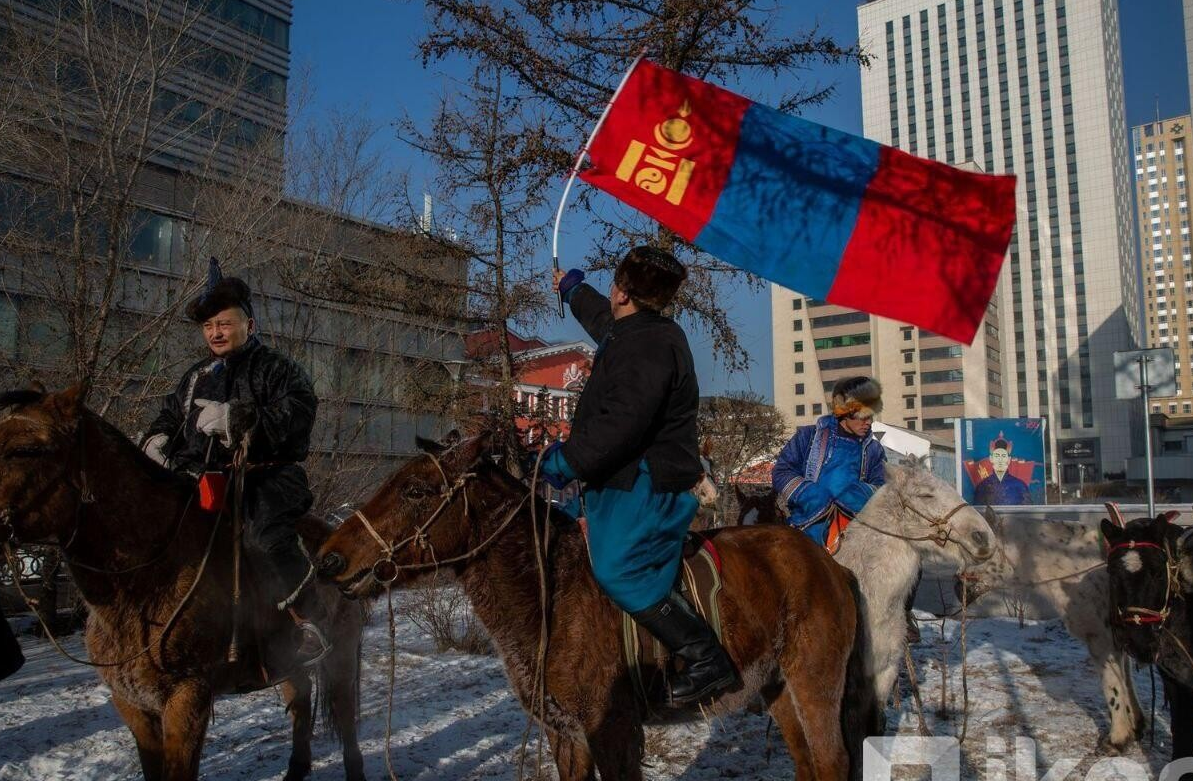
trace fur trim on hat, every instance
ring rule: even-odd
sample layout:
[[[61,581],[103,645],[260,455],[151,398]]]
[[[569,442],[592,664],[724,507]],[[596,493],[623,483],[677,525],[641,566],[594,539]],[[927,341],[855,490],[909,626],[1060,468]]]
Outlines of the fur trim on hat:
[[[858,376],[840,379],[834,386],[832,394],[833,413],[838,418],[850,417],[860,412],[874,417],[882,411],[882,388],[878,381],[869,377]]]
[[[686,268],[667,251],[648,246],[640,246],[630,250],[618,266],[614,278],[615,284],[632,299],[639,308],[660,311],[670,305],[687,275]]]
[[[242,280],[235,277],[225,277],[191,301],[186,310],[187,317],[198,324],[204,322],[225,309],[236,307],[242,309],[248,317],[253,318],[250,287]]]

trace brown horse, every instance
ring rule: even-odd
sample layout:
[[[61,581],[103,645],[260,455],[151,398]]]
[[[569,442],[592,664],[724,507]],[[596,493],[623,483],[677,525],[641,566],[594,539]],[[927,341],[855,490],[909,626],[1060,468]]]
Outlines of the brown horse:
[[[21,391],[0,395],[0,543],[35,542],[60,544],[76,585],[89,608],[86,643],[90,658],[111,690],[114,705],[134,735],[145,779],[171,781],[197,780],[201,750],[215,695],[265,688],[268,674],[282,677],[281,690],[292,721],[293,743],[286,780],[297,781],[309,774],[313,720],[310,677],[305,671],[293,675],[293,623],[246,588],[238,662],[227,661],[234,616],[231,599],[233,538],[228,518],[203,512],[191,501],[196,488],[143,455],[124,435],[83,406],[85,391],[77,387],[55,395]],[[334,603],[336,648],[319,665],[320,692],[331,728],[341,740],[348,779],[364,778],[356,734],[360,641],[364,612],[327,587],[324,598]],[[302,529],[312,550],[327,536],[327,528],[312,518]]]
[[[593,780],[641,779],[644,707],[637,698],[621,648],[621,614],[594,582],[583,537],[574,524],[548,523],[543,506],[532,514],[527,489],[490,460],[488,436],[466,440],[447,451],[422,441],[426,454],[404,465],[360,511],[336,530],[319,551],[319,572],[353,597],[373,597],[390,583],[402,583],[439,566],[452,567],[505,662],[508,677],[523,706],[542,719],[562,781]],[[742,675],[742,685],[710,704],[712,714],[743,707],[761,695],[780,727],[802,781],[844,779],[850,774],[850,758],[874,723],[875,709],[865,703],[869,688],[859,679],[862,651],[855,649],[856,610],[850,575],[805,536],[785,526],[711,531],[724,567],[720,607],[726,648]],[[542,625],[549,625],[542,668],[539,664]],[[541,701],[534,695],[541,670],[546,695]],[[842,707],[852,695],[860,701]],[[540,590],[540,574],[549,587]]]

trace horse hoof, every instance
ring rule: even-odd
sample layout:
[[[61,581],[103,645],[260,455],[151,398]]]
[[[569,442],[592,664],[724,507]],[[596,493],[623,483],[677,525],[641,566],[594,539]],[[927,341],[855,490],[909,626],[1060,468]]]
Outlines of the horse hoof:
[[[1108,734],[1103,733],[1099,738],[1097,742],[1097,750],[1099,754],[1106,756],[1119,756],[1123,754],[1133,741],[1128,738],[1127,740],[1118,742],[1112,741]]]
[[[287,772],[283,778],[283,781],[303,781],[308,778],[311,772],[311,765],[308,763],[300,763],[290,762]]]

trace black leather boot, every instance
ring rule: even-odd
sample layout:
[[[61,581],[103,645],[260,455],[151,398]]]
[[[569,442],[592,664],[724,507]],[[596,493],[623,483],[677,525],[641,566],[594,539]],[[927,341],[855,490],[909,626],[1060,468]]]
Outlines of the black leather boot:
[[[631,614],[632,618],[647,630],[673,653],[685,661],[684,669],[671,684],[669,696],[671,706],[684,706],[707,700],[738,683],[738,674],[712,629],[676,591],[672,590],[664,600],[649,608]]]

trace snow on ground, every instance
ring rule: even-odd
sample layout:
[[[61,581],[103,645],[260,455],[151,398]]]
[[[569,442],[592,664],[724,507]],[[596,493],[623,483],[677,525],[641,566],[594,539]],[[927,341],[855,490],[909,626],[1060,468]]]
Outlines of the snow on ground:
[[[987,737],[1011,743],[1017,738],[1035,739],[1039,756],[1037,779],[1060,758],[1082,759],[1080,773],[1097,759],[1096,739],[1108,726],[1098,680],[1081,645],[1066,634],[1059,621],[1026,622],[1022,627],[1011,618],[985,618],[971,621],[967,626],[969,711],[963,775],[977,780],[987,777]],[[514,779],[526,717],[508,690],[500,662],[494,657],[435,653],[430,638],[408,622],[399,620],[392,754],[394,769],[401,780]],[[29,661],[21,672],[0,684],[0,781],[56,779],[140,779],[133,740],[119,720],[94,672],[61,658],[49,645],[25,635],[21,639]],[[765,715],[744,713],[706,722],[648,728],[646,777],[652,780],[791,779],[794,771],[779,735]],[[249,780],[281,778],[289,753],[289,723],[273,690],[218,700],[203,757],[204,778]],[[384,745],[389,642],[383,613],[378,610],[365,640],[361,725],[362,743],[369,778],[386,779]],[[929,727],[937,734],[958,734],[958,714],[937,718],[941,692],[941,655],[949,648],[949,698],[959,705],[961,694],[957,623],[940,621],[922,622],[923,642],[913,650]],[[1167,721],[1158,702],[1156,746],[1133,748],[1126,756],[1145,765],[1154,778],[1169,755]],[[338,748],[327,738],[318,736],[314,746],[316,780],[343,778]],[[887,712],[891,727],[898,721],[900,734],[916,734],[912,698],[904,691],[900,704]],[[1135,676],[1145,713],[1150,703],[1147,673]],[[1023,781],[1011,759],[1007,778]],[[82,651],[79,638],[66,642],[72,652]]]

